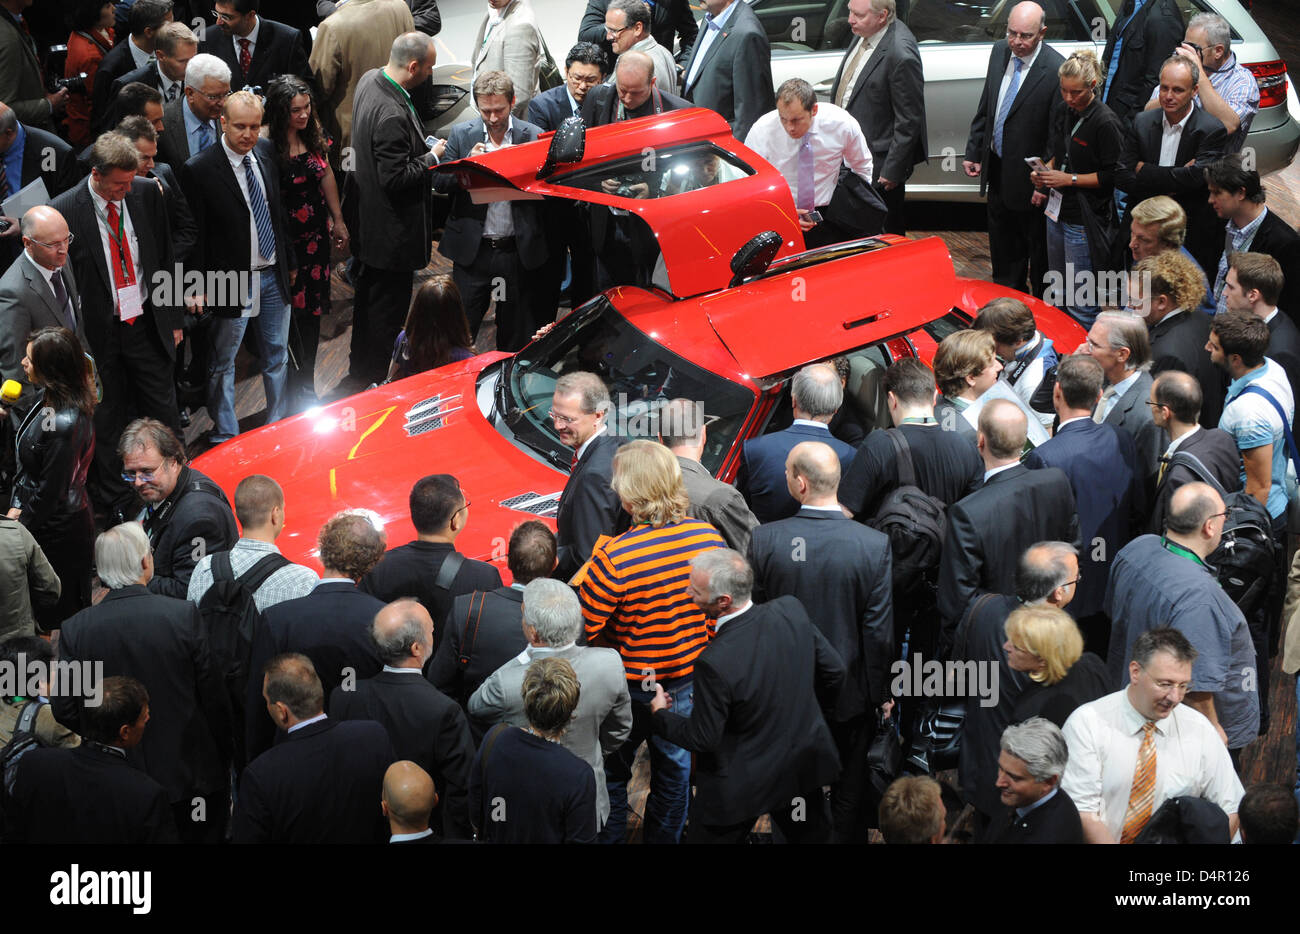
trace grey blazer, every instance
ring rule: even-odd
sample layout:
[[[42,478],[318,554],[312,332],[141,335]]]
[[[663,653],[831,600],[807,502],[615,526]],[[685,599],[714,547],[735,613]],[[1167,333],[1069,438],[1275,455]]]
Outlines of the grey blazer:
[[[569,661],[578,677],[581,688],[579,701],[570,725],[561,740],[562,745],[591,766],[595,775],[597,794],[597,826],[603,826],[610,809],[603,765],[604,756],[620,747],[630,734],[632,725],[631,703],[623,663],[617,651],[609,648],[573,646],[560,650],[530,647],[491,675],[469,699],[468,708],[470,715],[492,724],[505,722],[512,726],[527,727],[521,694],[524,677],[532,660],[543,657],[559,657]]]
[[[31,333],[44,327],[68,327],[70,323],[62,310],[58,308],[52,291],[28,259],[20,255],[0,279],[0,380],[12,379],[22,383],[23,391],[19,401],[11,407],[10,414],[14,427],[18,427],[34,400],[34,393],[23,372],[21,362]],[[74,331],[86,350],[86,345],[79,294],[71,269],[66,264],[60,274],[75,316]]]
[[[689,516],[709,523],[715,527],[726,541],[728,547],[746,555],[752,530],[760,523],[745,502],[741,493],[733,486],[716,479],[697,461],[677,456],[690,504],[688,510]]]
[[[1147,404],[1153,379],[1149,372],[1143,371],[1139,377],[1120,398],[1105,418],[1105,422],[1130,433],[1135,442],[1138,470],[1146,485],[1147,502],[1151,501],[1160,458],[1169,443],[1167,433],[1153,422],[1150,406]]]

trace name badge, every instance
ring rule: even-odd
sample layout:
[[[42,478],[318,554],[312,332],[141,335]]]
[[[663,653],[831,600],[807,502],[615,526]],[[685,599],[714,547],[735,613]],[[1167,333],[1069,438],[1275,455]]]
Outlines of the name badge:
[[[1053,189],[1050,194],[1044,212],[1046,217],[1054,222],[1058,220],[1063,198],[1059,189]]]
[[[116,290],[120,319],[124,322],[129,322],[143,314],[142,296],[140,288],[134,284],[129,284]]]

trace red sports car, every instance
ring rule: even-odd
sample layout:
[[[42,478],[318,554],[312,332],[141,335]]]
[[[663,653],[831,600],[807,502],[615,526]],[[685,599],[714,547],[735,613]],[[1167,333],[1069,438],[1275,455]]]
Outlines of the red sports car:
[[[845,401],[870,427],[890,424],[879,381],[890,361],[909,354],[929,361],[942,337],[969,324],[978,308],[999,295],[1016,295],[1032,308],[1041,331],[1060,348],[1073,349],[1085,334],[1069,317],[1042,302],[987,282],[958,278],[941,239],[870,238],[805,252],[791,193],[778,171],[732,137],[726,123],[713,112],[695,109],[566,133],[450,164],[477,200],[560,198],[611,207],[643,222],[660,253],[646,287],[615,287],[593,298],[515,355],[491,353],[392,383],[247,433],[204,454],[194,464],[231,494],[240,479],[255,472],[273,476],[285,489],[290,527],[278,544],[289,558],[319,567],[314,552],[316,532],[329,516],[348,508],[369,510],[385,525],[390,546],[414,539],[407,506],[410,488],[424,474],[457,475],[472,506],[468,527],[457,542],[462,553],[496,563],[506,578],[506,542],[513,527],[529,517],[553,518],[572,452],[562,445],[547,416],[555,380],[569,370],[593,370],[606,379],[615,405],[608,422],[616,433],[654,437],[652,413],[667,399],[686,398],[703,402],[709,432],[703,464],[723,480],[735,476],[743,440],[762,434],[798,367],[843,354],[852,362]]]

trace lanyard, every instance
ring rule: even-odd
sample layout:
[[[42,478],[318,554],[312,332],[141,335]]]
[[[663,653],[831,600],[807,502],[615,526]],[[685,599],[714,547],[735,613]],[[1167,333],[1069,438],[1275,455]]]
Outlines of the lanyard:
[[[1208,570],[1208,567],[1200,557],[1190,550],[1179,544],[1162,537],[1162,544],[1165,549],[1174,554],[1192,561],[1199,566]]]
[[[134,269],[128,269],[126,257],[127,253],[124,247],[124,227],[125,205],[123,201],[123,207],[118,210],[118,230],[115,236],[107,217],[106,212],[100,212],[96,205],[96,214],[102,218],[109,237],[118,248],[118,261],[123,280],[132,280],[134,276]]]
[[[413,102],[408,92],[403,88],[382,69],[380,69],[381,76],[389,82],[392,86],[398,90],[411,112],[415,113]]]
[[[1037,358],[1044,345],[1044,337],[1038,333],[1036,343],[1027,351],[1023,357],[1018,358],[1009,366],[1004,369],[1004,377],[1011,386],[1015,384],[1028,366]]]
[[[659,116],[663,111],[663,107],[659,89],[656,87],[652,89],[652,96],[654,103],[654,114]],[[622,121],[627,119],[625,106],[620,98],[618,105],[616,121]]]
[[[1069,153],[1070,143],[1086,119],[1086,112],[1075,124],[1067,138],[1065,152],[1062,161],[1061,171],[1064,172],[1068,171],[1067,167],[1069,160]]]

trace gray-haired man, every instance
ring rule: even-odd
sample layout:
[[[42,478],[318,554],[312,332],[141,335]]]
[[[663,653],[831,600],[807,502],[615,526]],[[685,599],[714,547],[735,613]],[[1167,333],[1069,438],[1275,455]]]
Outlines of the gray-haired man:
[[[1069,797],[1060,791],[1060,780],[1069,758],[1069,751],[1061,730],[1054,724],[1040,717],[1034,717],[1022,723],[1009,726],[1002,733],[996,785],[1008,810],[992,823],[986,842],[997,844],[1080,844],[1084,842],[1081,821],[1077,809]]]

